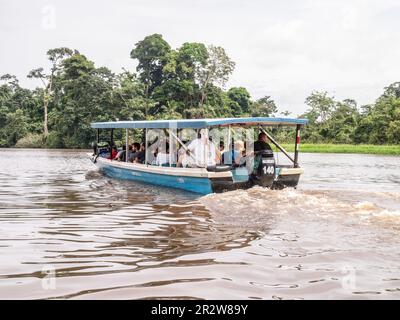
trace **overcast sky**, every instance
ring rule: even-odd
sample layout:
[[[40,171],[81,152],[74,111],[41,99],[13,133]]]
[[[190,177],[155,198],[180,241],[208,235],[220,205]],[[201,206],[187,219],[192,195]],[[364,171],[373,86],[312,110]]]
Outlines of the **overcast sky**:
[[[95,0],[42,1],[0,0],[0,74],[8,73],[17,75],[23,86],[35,86],[25,75],[32,69],[41,66],[48,66],[45,54],[48,49],[63,46],[77,49],[100,66],[106,66],[119,73],[123,67],[134,71],[136,63],[128,57],[134,44],[153,33],[161,33],[174,49],[184,42],[200,42],[222,46],[237,64],[228,86],[245,86],[255,99],[268,94],[276,101],[280,110],[288,110],[297,115],[305,110],[304,99],[314,90],[325,90],[339,99],[352,98],[363,104],[371,103],[381,94],[384,87],[400,79],[400,0],[285,0],[275,1],[259,0],[255,1],[221,0],[154,0],[150,1],[128,0],[101,1]]]

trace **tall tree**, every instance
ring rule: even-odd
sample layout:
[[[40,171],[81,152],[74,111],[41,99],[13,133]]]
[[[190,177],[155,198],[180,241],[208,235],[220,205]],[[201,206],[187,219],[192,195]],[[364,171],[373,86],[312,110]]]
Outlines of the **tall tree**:
[[[198,43],[184,43],[181,47],[176,50],[171,50],[167,55],[167,61],[163,69],[163,83],[159,86],[155,88],[152,97],[155,103],[154,107],[151,112],[159,115],[164,109],[168,109],[168,114],[172,108],[179,113],[184,114],[185,110],[199,106],[199,86],[196,82],[196,71],[200,66],[204,66],[208,57],[207,49],[204,44]]]
[[[115,109],[119,108],[118,116],[122,119],[127,120],[146,120],[145,111],[146,98],[145,95],[145,89],[143,83],[137,78],[135,74],[128,71],[124,71],[124,72],[118,75],[116,79],[115,86],[113,92],[113,104],[115,105]]]
[[[251,104],[250,95],[248,91],[243,87],[231,87],[227,92],[228,97],[230,100],[230,106],[233,112],[233,116],[238,116],[249,113],[250,112]]]
[[[230,59],[223,48],[211,45],[208,48],[208,55],[207,62],[203,65],[197,66],[196,71],[196,77],[199,83],[201,92],[200,106],[203,106],[207,96],[207,91],[210,85],[219,85],[224,86],[228,80],[230,75],[233,71],[235,66],[235,62]]]
[[[334,99],[333,97],[329,97],[327,92],[322,92],[314,91],[311,95],[307,97],[305,103],[309,106],[309,110],[307,112],[310,118],[310,121],[316,121],[325,122],[329,117],[334,109],[335,105]]]
[[[253,105],[251,111],[251,115],[255,117],[269,117],[276,113],[278,110],[274,100],[269,96],[264,96],[256,101]]]
[[[47,54],[48,58],[51,63],[50,72],[46,74],[43,68],[34,69],[28,74],[28,78],[35,78],[40,79],[44,87],[43,101],[44,115],[44,120],[43,124],[44,136],[47,137],[48,135],[48,109],[49,103],[52,97],[53,91],[53,83],[56,73],[59,69],[62,61],[65,57],[71,56],[74,52],[74,51],[68,48],[62,47],[48,50]]]
[[[93,131],[90,127],[90,123],[96,121],[113,121],[118,120],[118,113],[121,106],[114,104],[115,76],[111,71],[103,67],[96,69],[94,63],[81,54],[75,54],[70,57],[63,60],[60,71],[57,78],[57,87],[59,99],[50,113],[49,116],[50,123],[55,130],[50,132],[51,144],[54,147],[65,147],[69,148],[82,147],[87,147],[89,142],[93,139]]]
[[[385,88],[384,93],[376,100],[375,104],[364,107],[362,117],[356,130],[355,137],[356,142],[379,144],[388,143],[400,143],[400,83],[396,82]]]
[[[163,39],[161,34],[152,34],[154,35],[147,36],[136,44],[130,55],[132,59],[138,59],[138,64],[137,69],[140,79],[144,82],[147,102],[148,103],[152,93],[156,87],[162,84],[163,80],[163,69],[167,61],[167,56],[171,49],[169,44]],[[146,117],[147,115],[147,108],[146,109]]]
[[[326,122],[322,127],[326,132],[324,132],[324,136],[331,142],[340,143],[352,143],[353,140],[354,142],[355,130],[358,124],[359,114],[356,101],[351,99],[346,99],[342,101],[335,101],[335,106],[329,118]]]

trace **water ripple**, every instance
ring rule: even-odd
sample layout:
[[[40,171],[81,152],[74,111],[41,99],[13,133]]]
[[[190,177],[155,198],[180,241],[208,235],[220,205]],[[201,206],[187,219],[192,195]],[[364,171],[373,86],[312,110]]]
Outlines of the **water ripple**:
[[[324,155],[303,155],[306,172],[299,190],[272,191],[256,188],[202,197],[189,193],[142,184],[110,179],[99,173],[85,157],[84,151],[12,150],[0,150],[0,298],[55,299],[115,298],[150,299],[154,298],[237,299],[382,298],[400,299],[400,251],[400,198],[398,158],[345,155],[337,156],[332,160]],[[342,164],[337,171],[331,164],[335,161]],[[352,182],[345,181],[351,172]]]

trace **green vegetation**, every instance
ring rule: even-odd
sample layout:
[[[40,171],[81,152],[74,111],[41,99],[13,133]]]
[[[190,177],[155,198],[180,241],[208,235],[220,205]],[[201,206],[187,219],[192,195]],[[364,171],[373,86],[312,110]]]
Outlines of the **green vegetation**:
[[[370,145],[362,144],[358,145],[344,144],[306,144],[300,144],[300,152],[319,153],[345,153],[368,154],[396,155],[400,155],[400,145]],[[294,144],[283,144],[283,146],[287,151],[292,152],[294,151]]]
[[[221,47],[188,42],[174,49],[158,34],[153,34],[136,43],[129,56],[137,62],[136,72],[125,70],[118,75],[103,67],[98,67],[79,51],[66,48],[55,48],[47,52],[48,68],[38,68],[29,72],[27,76],[40,82],[41,86],[31,90],[21,87],[17,77],[7,74],[0,77],[0,147],[12,147],[87,148],[95,138],[95,132],[90,127],[91,122],[100,121],[218,117],[263,116],[274,116],[280,113],[289,117],[289,112],[279,112],[274,100],[266,93],[264,97],[254,101],[245,87],[224,88],[236,65]],[[352,99],[337,101],[326,92],[313,92],[305,101],[309,109],[299,117],[310,119],[310,124],[302,133],[302,151],[344,152],[357,150],[361,152],[398,154],[398,147],[400,143],[400,82],[388,86],[374,104],[359,107]],[[294,140],[293,131],[273,130],[279,141],[290,142]],[[115,140],[123,140],[123,132],[116,131]],[[397,146],[375,146],[392,144]]]

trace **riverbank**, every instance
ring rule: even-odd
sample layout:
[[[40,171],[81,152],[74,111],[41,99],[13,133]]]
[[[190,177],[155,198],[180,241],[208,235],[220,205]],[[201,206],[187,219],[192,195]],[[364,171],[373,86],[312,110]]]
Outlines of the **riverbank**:
[[[400,145],[368,145],[362,144],[358,145],[342,144],[310,144],[306,143],[300,145],[300,152],[319,153],[342,153],[365,154],[369,154],[392,155],[400,155]],[[294,150],[294,144],[283,144],[284,148],[288,151],[293,152]]]
[[[368,145],[362,144],[358,145],[342,144],[312,144],[306,143],[300,145],[300,152],[313,153],[337,153],[360,154],[366,154],[389,155],[395,155],[400,156],[400,145]],[[16,147],[12,147],[4,149],[36,149],[67,150],[71,151],[78,150],[90,152],[93,149],[64,149],[42,148],[36,148],[30,147],[26,148]],[[290,152],[294,152],[294,144],[281,144],[285,149]]]

